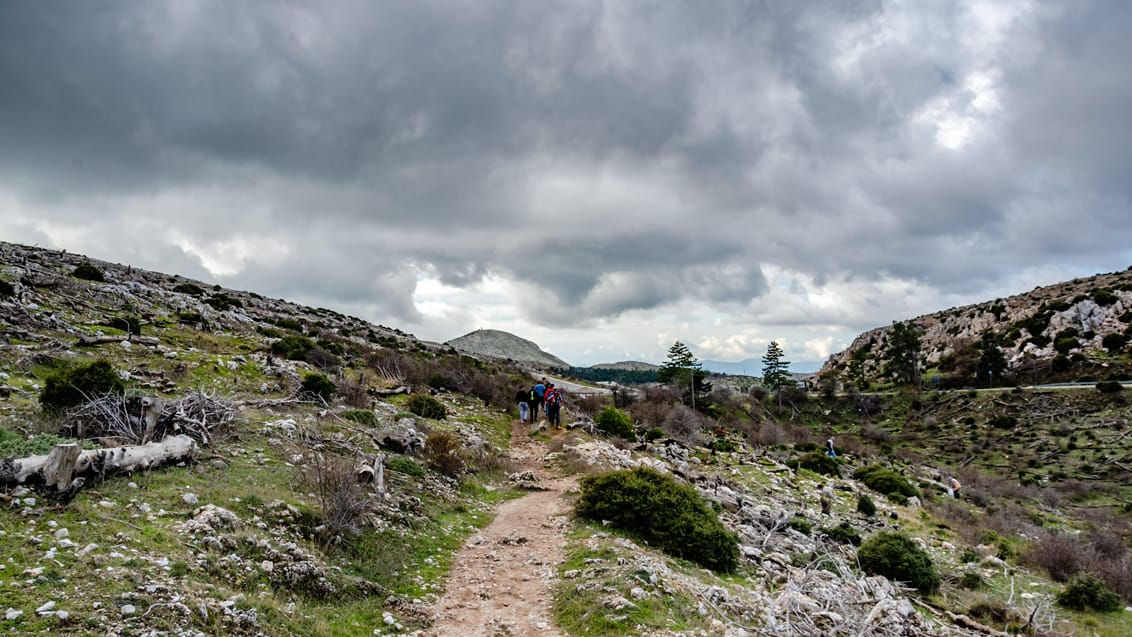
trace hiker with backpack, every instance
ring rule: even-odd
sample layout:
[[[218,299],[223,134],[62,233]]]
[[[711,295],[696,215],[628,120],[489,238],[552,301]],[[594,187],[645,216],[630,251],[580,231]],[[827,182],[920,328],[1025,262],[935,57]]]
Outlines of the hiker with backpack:
[[[557,429],[560,428],[560,410],[562,398],[561,392],[555,387],[553,383],[549,383],[544,394],[544,401],[546,405],[546,412],[549,423]]]
[[[543,405],[546,388],[546,382],[544,377],[538,381],[531,389],[531,402],[530,406],[532,415],[531,422],[537,422],[539,418],[539,412]]]

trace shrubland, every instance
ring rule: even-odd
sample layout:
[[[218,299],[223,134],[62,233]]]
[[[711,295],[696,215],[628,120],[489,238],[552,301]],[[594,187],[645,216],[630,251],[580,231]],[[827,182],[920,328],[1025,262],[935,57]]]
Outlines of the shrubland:
[[[0,313],[5,323],[1,447],[12,456],[45,452],[59,442],[62,413],[94,394],[155,395],[172,401],[190,391],[203,391],[239,406],[239,418],[228,433],[210,441],[195,464],[91,481],[67,503],[36,490],[4,487],[0,542],[10,559],[0,580],[0,597],[26,614],[1,627],[10,631],[197,631],[204,634],[358,635],[423,628],[455,550],[490,519],[493,505],[518,494],[505,481],[514,392],[531,384],[527,372],[502,363],[482,361],[337,313],[134,269],[129,287],[124,267],[92,262],[104,280],[71,275],[84,262],[73,256],[32,250],[19,276],[7,247]],[[724,378],[711,378],[712,392],[686,405],[682,393],[660,386],[567,402],[566,423],[595,421],[594,436],[572,431],[550,448],[585,475],[556,600],[557,619],[574,634],[633,634],[636,629],[711,631],[711,617],[736,623],[761,621],[755,610],[793,590],[816,596],[823,578],[838,577],[846,594],[865,595],[866,571],[911,584],[926,606],[976,617],[1000,630],[1022,627],[1034,608],[1033,634],[1129,634],[1132,624],[1115,606],[1132,604],[1130,525],[1132,517],[1127,391],[1067,390],[766,393]],[[649,458],[668,472],[601,466],[582,454],[586,443],[609,450],[608,457]],[[385,493],[358,481],[358,469],[384,458]],[[962,500],[946,499],[942,481],[953,474],[964,484]],[[67,608],[68,620],[32,612],[49,600]],[[120,334],[121,341],[79,346],[78,338]],[[825,457],[820,443],[834,435],[840,457]],[[834,494],[828,515],[818,505],[826,485]],[[84,446],[115,445],[116,440],[85,440]],[[618,595],[635,604],[612,611]],[[920,496],[922,508],[907,506],[911,493]]]

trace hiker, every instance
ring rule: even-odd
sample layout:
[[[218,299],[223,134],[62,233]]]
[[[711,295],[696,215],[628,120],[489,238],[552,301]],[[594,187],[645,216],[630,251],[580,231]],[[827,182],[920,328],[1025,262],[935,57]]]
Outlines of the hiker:
[[[826,445],[827,447],[827,455],[831,458],[836,458],[837,456],[835,449],[834,440],[831,436],[827,441]]]
[[[528,404],[530,416],[529,422],[532,424],[538,420],[538,412],[540,405],[540,398],[533,384],[528,391],[527,389],[528,397]]]
[[[537,422],[539,416],[539,412],[543,405],[545,390],[546,392],[546,382],[545,378],[541,378],[532,388],[533,392],[532,396],[533,402],[531,406],[532,412],[532,422]]]
[[[527,423],[530,417],[529,403],[530,397],[530,391],[525,389],[520,389],[517,393],[515,397],[518,404],[519,417],[521,423]]]
[[[947,487],[948,495],[958,499],[960,491],[961,485],[958,480],[954,477],[950,477],[948,480],[948,485]]]
[[[544,395],[544,401],[546,405],[546,412],[549,423],[557,429],[560,429],[560,411],[562,396],[560,391],[556,389],[553,383],[549,383]]]

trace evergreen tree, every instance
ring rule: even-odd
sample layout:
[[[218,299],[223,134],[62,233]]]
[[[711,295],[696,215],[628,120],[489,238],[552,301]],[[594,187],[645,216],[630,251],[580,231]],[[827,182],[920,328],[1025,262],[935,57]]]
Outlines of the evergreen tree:
[[[775,340],[768,345],[766,353],[763,357],[762,383],[765,388],[772,391],[777,391],[784,387],[793,385],[794,381],[788,370],[790,362],[783,360],[784,352]]]
[[[980,385],[985,383],[989,386],[993,386],[995,377],[1002,383],[1003,375],[1007,368],[1007,361],[1000,348],[1000,338],[994,332],[985,332],[978,346],[981,352],[976,369],[976,382]]]
[[[886,373],[896,385],[919,385],[919,357],[921,345],[919,328],[912,321],[902,322],[894,321],[892,329],[889,333],[887,346],[885,352],[886,363],[885,368]]]
[[[657,374],[658,382],[668,385],[678,391],[684,403],[700,410],[707,408],[704,398],[711,390],[711,383],[706,380],[706,373],[702,370],[702,366],[686,345],[676,340],[669,350],[667,359]]]

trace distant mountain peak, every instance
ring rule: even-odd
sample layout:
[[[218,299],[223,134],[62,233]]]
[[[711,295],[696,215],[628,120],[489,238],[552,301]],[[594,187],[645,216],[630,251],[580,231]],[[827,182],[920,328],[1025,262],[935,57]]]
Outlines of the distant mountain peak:
[[[478,329],[445,343],[461,352],[472,355],[511,360],[521,363],[526,363],[546,368],[567,368],[571,366],[561,359],[543,350],[534,342],[504,331],[492,329]]]

